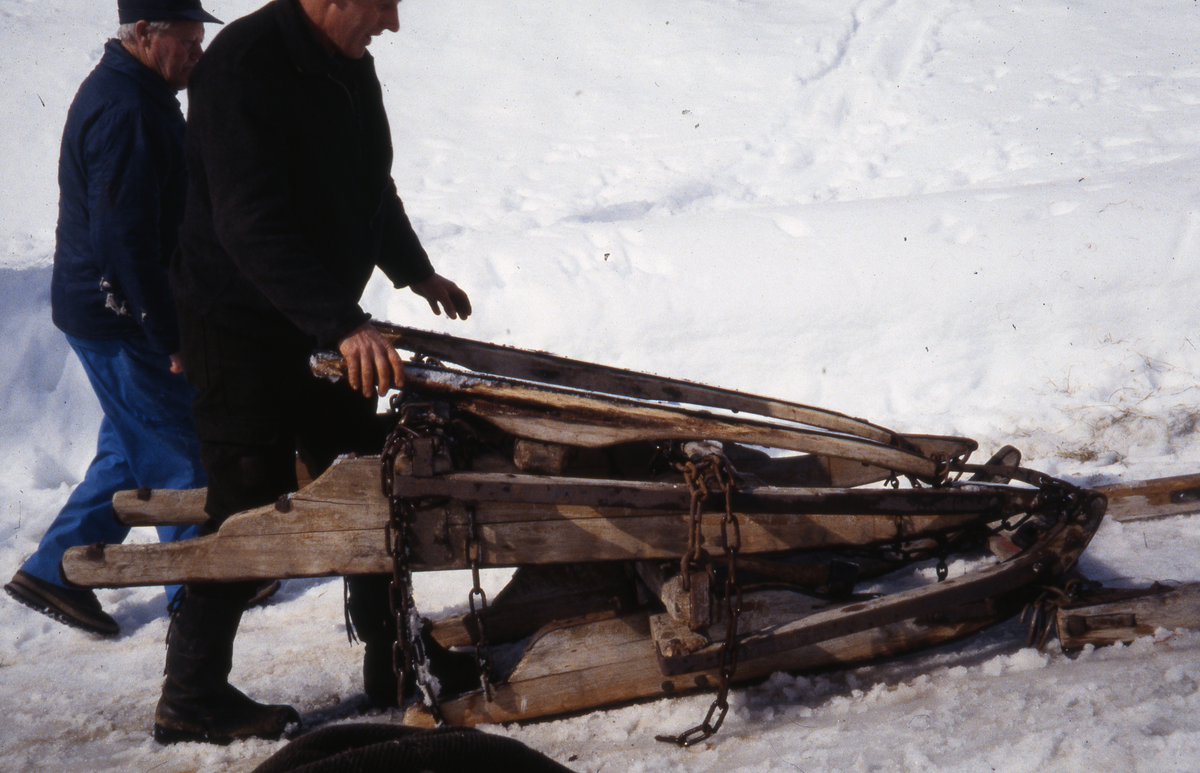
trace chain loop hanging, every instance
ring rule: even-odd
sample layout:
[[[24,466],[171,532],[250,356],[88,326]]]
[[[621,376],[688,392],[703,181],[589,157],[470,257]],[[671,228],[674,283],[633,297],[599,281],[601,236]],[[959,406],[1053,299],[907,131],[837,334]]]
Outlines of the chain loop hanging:
[[[468,466],[475,439],[471,428],[460,420],[453,419],[444,405],[414,400],[412,395],[403,392],[391,398],[391,412],[399,417],[387,439],[381,457],[381,477],[383,492],[390,505],[387,533],[387,548],[393,567],[388,599],[396,622],[397,639],[393,652],[393,667],[398,683],[398,701],[403,704],[405,683],[415,683],[436,723],[443,724],[437,696],[438,682],[430,670],[422,633],[428,622],[419,615],[413,596],[409,549],[415,502],[396,495],[395,476],[396,463],[402,456],[413,460],[417,454],[415,447],[420,441],[431,456],[453,459],[445,464],[455,468]],[[476,634],[475,655],[481,684],[491,702],[494,664],[485,628],[487,598],[480,583],[481,548],[478,537],[474,509],[470,507],[466,551],[471,564],[473,584],[468,599]]]
[[[732,471],[727,462],[719,455],[709,454],[696,463],[689,461],[679,466],[693,495],[689,539],[689,555],[700,556],[700,511],[712,485],[724,493],[724,510],[721,523],[721,536],[727,570],[724,591],[725,633],[719,656],[718,692],[703,721],[698,725],[675,736],[656,736],[657,740],[674,744],[681,747],[688,747],[704,741],[718,732],[729,710],[728,694],[738,663],[737,633],[742,603],[742,589],[737,576],[737,558],[741,546],[740,523],[733,511],[732,501],[736,488]],[[686,573],[689,556],[685,555],[683,566]],[[695,492],[704,492],[699,498]]]
[[[467,507],[468,521],[467,555],[471,568],[473,586],[468,597],[468,601],[473,631],[476,663],[481,683],[487,702],[493,702],[492,682],[493,684],[494,661],[486,632],[486,616],[488,605],[487,597],[481,586],[480,569],[482,546],[479,539],[474,506]]]
[[[415,683],[437,725],[444,723],[437,701],[437,689],[430,670],[421,634],[426,621],[419,615],[413,595],[409,547],[412,543],[410,525],[413,520],[413,502],[395,494],[395,469],[397,460],[403,453],[411,456],[413,440],[422,436],[421,431],[409,424],[425,424],[416,417],[428,418],[432,411],[429,405],[423,413],[412,409],[418,406],[403,403],[393,396],[391,403],[392,413],[399,413],[399,419],[385,442],[381,457],[381,486],[389,504],[389,519],[385,531],[387,552],[392,562],[392,575],[388,594],[390,611],[395,621],[397,639],[393,645],[393,670],[397,683],[397,703],[403,706],[406,683]]]

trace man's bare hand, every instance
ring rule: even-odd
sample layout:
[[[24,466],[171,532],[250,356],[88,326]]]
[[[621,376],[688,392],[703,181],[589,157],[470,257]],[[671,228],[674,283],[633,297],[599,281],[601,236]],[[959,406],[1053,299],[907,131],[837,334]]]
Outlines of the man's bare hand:
[[[468,295],[453,282],[436,273],[427,279],[411,286],[412,291],[426,299],[434,313],[440,315],[439,303],[444,310],[450,319],[467,319],[470,315],[472,310]]]
[[[169,362],[170,360],[169,371],[173,374],[184,374],[184,369],[181,354],[177,352],[169,354]]]
[[[404,380],[403,363],[398,353],[368,321],[338,342],[338,348],[346,362],[349,385],[367,397],[386,394],[389,390],[402,387]]]

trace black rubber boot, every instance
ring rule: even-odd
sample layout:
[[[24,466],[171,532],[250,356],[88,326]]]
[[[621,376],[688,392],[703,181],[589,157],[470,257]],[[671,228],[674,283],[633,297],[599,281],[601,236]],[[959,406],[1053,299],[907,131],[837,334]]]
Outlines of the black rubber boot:
[[[354,634],[365,646],[363,665],[364,689],[370,706],[374,708],[386,708],[399,706],[397,683],[393,662],[393,646],[396,641],[395,620],[391,613],[388,599],[390,579],[386,576],[358,576],[347,578],[347,614]]]
[[[348,614],[356,636],[365,646],[363,664],[364,688],[370,707],[382,709],[397,707],[400,703],[393,661],[393,651],[396,640],[395,621],[388,602],[390,577],[373,575],[348,578]],[[422,631],[422,639],[430,671],[440,684],[439,697],[456,695],[479,686],[478,673],[473,656],[451,651],[439,645],[427,631]],[[402,696],[405,701],[415,694],[415,685],[409,676]]]
[[[290,724],[299,723],[299,714],[291,706],[259,704],[227,683],[232,664],[233,642],[247,600],[256,589],[249,583],[244,589],[240,586],[189,586],[180,608],[172,621],[169,632],[164,686],[155,714],[154,738],[160,743],[167,744],[186,741],[227,744],[235,740],[254,737],[278,740]]]

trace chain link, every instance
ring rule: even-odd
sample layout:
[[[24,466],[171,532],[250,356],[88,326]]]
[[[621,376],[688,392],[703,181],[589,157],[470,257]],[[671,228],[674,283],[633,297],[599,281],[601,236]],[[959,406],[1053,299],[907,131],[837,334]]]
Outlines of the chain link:
[[[470,449],[473,445],[473,430],[463,422],[452,418],[445,406],[415,400],[412,395],[403,392],[391,398],[391,411],[398,419],[381,452],[381,486],[390,506],[387,532],[387,548],[393,569],[389,592],[390,610],[396,622],[397,639],[393,649],[393,668],[397,678],[398,702],[403,704],[405,683],[415,683],[436,723],[443,724],[437,696],[439,684],[430,669],[422,633],[428,622],[418,612],[412,592],[412,575],[410,565],[411,525],[416,502],[396,495],[395,468],[399,458],[416,459],[416,441],[431,440],[430,452],[434,459],[443,454],[451,458],[455,468],[468,466]],[[490,703],[494,663],[485,630],[487,598],[481,587],[479,573],[481,555],[474,510],[469,508],[467,553],[471,563],[473,584],[468,600],[477,635],[475,646],[481,684]]]
[[[397,683],[397,703],[404,705],[406,683],[414,682],[422,694],[426,705],[438,726],[444,723],[437,701],[437,690],[432,681],[421,633],[425,622],[419,615],[412,592],[412,576],[410,564],[410,525],[413,515],[411,502],[395,494],[394,468],[398,455],[407,449],[411,454],[412,431],[404,425],[402,417],[387,440],[381,458],[381,477],[385,495],[389,502],[389,519],[386,531],[387,551],[392,561],[392,577],[389,586],[389,608],[396,625],[396,640],[393,646],[393,669]]]
[[[707,553],[702,544],[702,506],[709,493],[705,477],[694,462],[689,460],[676,465],[682,473],[690,494],[690,505],[688,531],[688,547],[680,562],[680,574],[683,591],[691,591],[691,576],[693,571],[707,563]]]
[[[492,686],[494,667],[494,661],[486,633],[485,623],[488,604],[487,597],[481,586],[480,577],[480,567],[482,552],[482,546],[479,539],[474,507],[467,507],[468,522],[467,554],[471,568],[473,587],[469,594],[468,600],[473,629],[476,662],[481,683],[487,702],[493,702]]]
[[[733,511],[732,502],[736,487],[733,472],[723,457],[715,454],[705,455],[698,463],[690,461],[678,465],[692,494],[692,499],[689,541],[689,554],[684,556],[682,566],[685,573],[682,580],[686,585],[690,560],[699,561],[701,556],[699,525],[702,506],[711,488],[719,489],[724,495],[724,510],[721,523],[721,535],[727,569],[724,590],[725,636],[721,646],[718,692],[703,721],[698,725],[675,736],[656,736],[657,740],[687,747],[700,743],[718,732],[728,712],[728,692],[738,664],[737,630],[742,606],[742,589],[737,574],[737,559],[741,546],[740,523]]]

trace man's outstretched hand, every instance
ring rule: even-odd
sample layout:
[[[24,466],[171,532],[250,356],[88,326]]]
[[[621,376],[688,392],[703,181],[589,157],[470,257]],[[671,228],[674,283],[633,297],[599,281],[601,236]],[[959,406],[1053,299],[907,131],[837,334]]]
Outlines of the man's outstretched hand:
[[[405,383],[403,362],[396,350],[370,323],[366,322],[338,342],[338,348],[346,363],[348,380],[351,387],[367,397],[385,394],[392,389],[399,389]],[[425,280],[411,286],[412,291],[426,299],[434,313],[440,315],[443,308],[450,319],[467,319],[472,311],[468,295],[453,282],[436,273]]]
[[[338,348],[346,362],[348,380],[351,387],[366,397],[385,394],[393,388],[399,389],[404,383],[403,362],[395,348],[368,322],[357,328],[338,342]]]
[[[443,308],[450,319],[467,319],[470,315],[472,310],[468,295],[452,281],[436,273],[424,281],[410,285],[413,292],[426,299],[434,313],[440,315]]]

